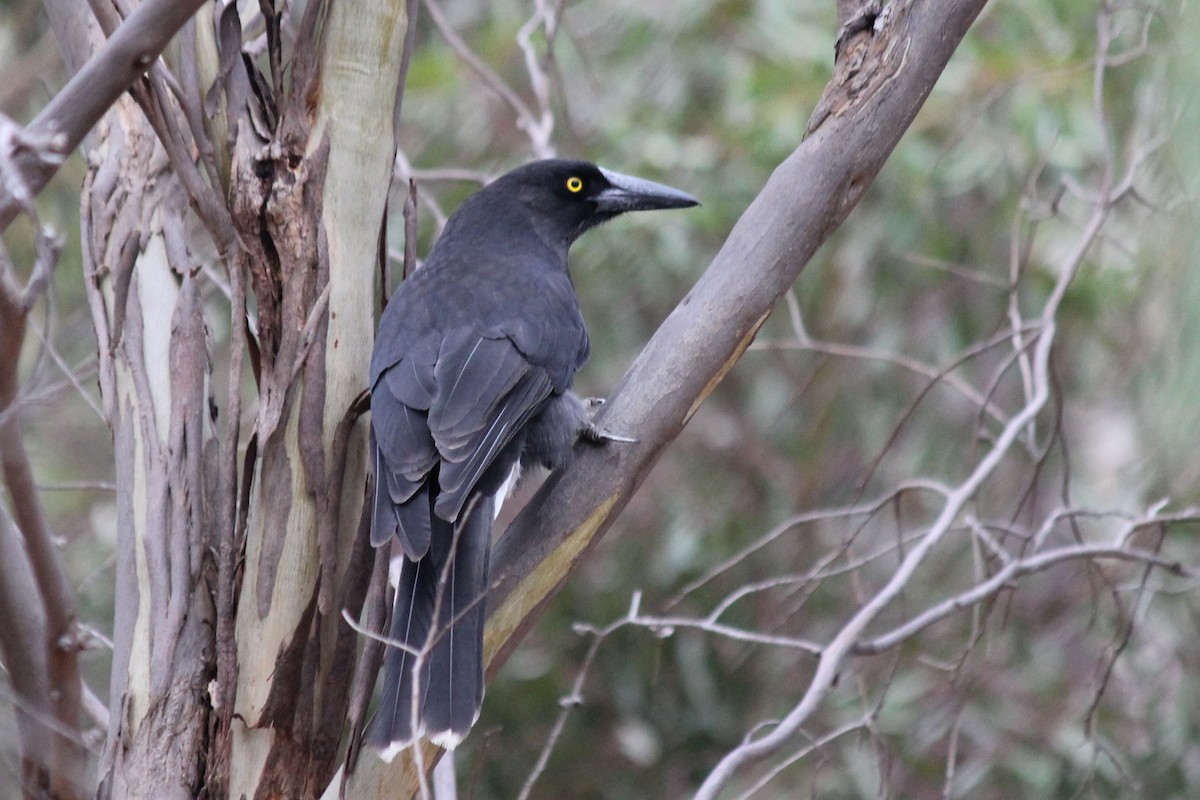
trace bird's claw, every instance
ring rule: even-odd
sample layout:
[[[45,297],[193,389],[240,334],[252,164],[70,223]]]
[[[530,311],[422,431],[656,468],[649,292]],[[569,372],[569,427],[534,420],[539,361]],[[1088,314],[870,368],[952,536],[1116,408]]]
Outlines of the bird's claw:
[[[585,441],[591,444],[600,445],[612,442],[621,443],[635,443],[639,440],[635,438],[623,436],[606,431],[593,424],[589,423],[580,430],[580,438]]]
[[[635,438],[618,435],[605,430],[596,425],[589,419],[582,427],[579,435],[581,439],[591,444],[600,445],[611,442],[624,443],[635,443],[639,440]],[[581,399],[581,403],[591,419],[603,407],[606,401],[601,397],[586,397]]]

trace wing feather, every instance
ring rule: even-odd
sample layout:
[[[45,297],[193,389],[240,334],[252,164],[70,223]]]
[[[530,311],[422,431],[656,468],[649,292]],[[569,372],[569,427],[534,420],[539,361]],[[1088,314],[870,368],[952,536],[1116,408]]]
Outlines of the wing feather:
[[[428,420],[429,428],[441,459],[438,481],[441,492],[435,506],[436,514],[453,521],[494,465],[506,476],[516,457],[516,452],[507,452],[526,421],[545,405],[553,390],[552,382],[545,370],[531,364],[508,337],[493,338],[472,331],[448,336],[434,371],[439,390],[430,409]]]
[[[487,428],[481,431],[454,454],[463,456],[457,460],[444,459],[439,478],[442,492],[435,505],[436,513],[446,519],[455,520],[474,491],[493,493],[508,475],[519,455],[511,445],[525,423],[543,407],[552,390],[551,381],[544,371],[531,368],[517,385],[501,402]],[[486,477],[495,477],[495,486],[483,486]],[[499,470],[491,469],[498,464]]]
[[[445,334],[435,361],[420,346],[383,371],[376,380],[372,398],[373,429],[376,437],[377,487],[373,541],[383,542],[394,529],[409,557],[418,557],[428,550],[432,521],[429,517],[429,491],[436,491],[434,514],[453,522],[476,491],[492,492],[509,473],[518,456],[519,438],[524,425],[544,407],[554,391],[554,378],[544,369],[531,363],[508,337],[492,338],[468,327]],[[389,500],[394,510],[395,526],[383,506]]]

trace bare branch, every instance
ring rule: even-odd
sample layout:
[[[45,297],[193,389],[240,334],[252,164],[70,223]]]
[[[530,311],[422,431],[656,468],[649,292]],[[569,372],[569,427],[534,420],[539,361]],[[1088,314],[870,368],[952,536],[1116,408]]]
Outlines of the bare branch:
[[[638,615],[641,599],[641,592],[634,592],[627,615],[600,629],[596,629],[588,626],[576,626],[576,633],[590,633],[593,637],[588,649],[576,673],[570,693],[559,700],[560,711],[534,765],[524,783],[517,800],[527,800],[530,796],[534,786],[548,764],[549,758],[563,730],[570,711],[583,704],[583,685],[602,644],[608,636],[627,625],[630,620]]]
[[[999,407],[971,384],[953,373],[956,369],[972,358],[997,346],[1012,334],[1006,332],[998,338],[1002,341],[990,340],[974,345],[955,358],[948,366],[939,368],[908,356],[879,350],[870,347],[802,338],[799,334],[796,342],[755,341],[748,350],[802,350],[839,357],[878,361],[891,364],[928,378],[934,383],[944,383],[970,401],[982,411],[1001,424],[1007,422],[1007,418]],[[1022,330],[1031,331],[1037,328],[1032,325],[1023,325]]]
[[[931,491],[945,495],[949,488],[929,482],[913,482],[899,487],[874,501],[854,506],[808,512],[792,516],[745,546],[728,558],[712,567],[701,576],[685,585],[668,604],[668,608],[675,606],[685,597],[711,581],[778,539],[782,535],[800,526],[812,523],[872,516],[889,504],[902,493],[908,491]]]
[[[76,0],[44,0],[43,5],[69,73],[76,73],[94,51],[95,47],[93,20],[86,6]]]
[[[753,784],[743,793],[738,796],[739,800],[748,800],[753,797],[757,796],[758,792],[788,767],[847,734],[870,726],[874,723],[875,711],[868,715],[840,726],[815,740],[811,744],[797,750],[788,757],[783,759]]]
[[[22,758],[21,781],[26,786],[36,786],[44,782],[54,768],[50,735],[46,722],[53,719],[45,642],[45,616],[21,538],[10,518],[4,504],[0,503],[0,550],[4,571],[0,579],[0,657],[14,692],[17,729]]]
[[[1192,578],[1200,577],[1200,570],[1189,568],[1177,561],[1166,558],[1152,552],[1111,545],[1077,545],[1052,549],[1038,554],[1011,561],[985,581],[932,607],[908,622],[878,637],[861,642],[852,648],[855,655],[872,655],[893,648],[935,623],[955,615],[962,610],[989,599],[1008,587],[1016,578],[1043,571],[1064,562],[1075,560],[1091,561],[1113,559],[1144,564],[1164,570],[1172,574]],[[1197,517],[1193,511],[1182,515],[1172,515],[1176,521],[1195,521]],[[1149,519],[1147,523],[1158,523],[1158,519]]]
[[[73,150],[125,90],[145,73],[175,33],[206,0],[146,0],[120,26],[104,45],[38,115],[23,133],[28,140],[48,142],[46,151],[23,153],[15,167],[18,177],[0,173],[0,231],[6,230],[19,211],[21,199],[12,193],[13,181],[18,178],[32,197],[41,191],[66,155]]]
[[[46,696],[34,706],[50,712],[55,724],[38,756],[43,762],[49,783],[64,796],[79,796],[83,793],[85,760],[78,739],[81,685],[77,655],[79,647],[74,597],[43,511],[21,429],[21,415],[17,402],[19,382],[18,369],[28,314],[35,300],[45,291],[57,259],[59,245],[52,233],[43,228],[39,233],[38,260],[25,287],[18,287],[6,254],[0,247],[0,470],[8,490],[16,526],[24,542],[24,554],[14,562],[11,580],[19,582],[26,562],[38,599],[26,595],[19,605],[40,601],[41,656],[26,663],[46,670],[38,679],[46,681]],[[0,120],[0,172],[5,174],[21,205],[32,211],[36,225],[36,210],[19,174],[3,169],[21,138],[5,120]],[[27,637],[15,633],[10,642],[24,641]],[[0,584],[10,580],[9,574],[0,574]]]
[[[532,36],[539,28],[543,28],[548,43],[552,42],[557,28],[557,9],[549,5],[546,0],[536,0],[534,14],[519,30],[516,38],[523,55],[538,108],[538,116],[525,128],[532,141],[534,153],[541,159],[555,154],[551,142],[555,120],[550,104],[550,80],[542,65],[532,41]]]

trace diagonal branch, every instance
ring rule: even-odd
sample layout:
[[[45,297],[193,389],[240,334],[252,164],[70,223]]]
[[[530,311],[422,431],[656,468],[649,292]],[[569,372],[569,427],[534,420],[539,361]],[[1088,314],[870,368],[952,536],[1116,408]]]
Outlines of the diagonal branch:
[[[494,558],[499,585],[494,591],[486,646],[493,673],[559,589],[573,567],[606,530],[662,452],[748,346],[780,297],[789,289],[810,257],[857,203],[916,114],[954,50],[987,0],[959,0],[938,5],[896,3],[876,26],[854,34],[840,46],[840,59],[855,52],[873,65],[872,81],[835,107],[809,137],[778,169],[735,227],[711,266],[655,334],[605,407],[605,426],[636,435],[638,443],[598,449],[579,447],[572,467],[551,477],[499,541]]]

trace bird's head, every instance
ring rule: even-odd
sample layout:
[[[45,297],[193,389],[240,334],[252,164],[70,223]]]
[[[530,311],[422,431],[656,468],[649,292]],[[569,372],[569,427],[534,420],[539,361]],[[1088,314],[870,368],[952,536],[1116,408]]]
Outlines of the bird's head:
[[[629,211],[681,208],[699,205],[699,201],[689,194],[662,184],[604,169],[588,162],[575,160],[549,159],[530,163],[502,176],[484,191],[499,191],[518,199],[546,237],[569,245],[586,230]]]

